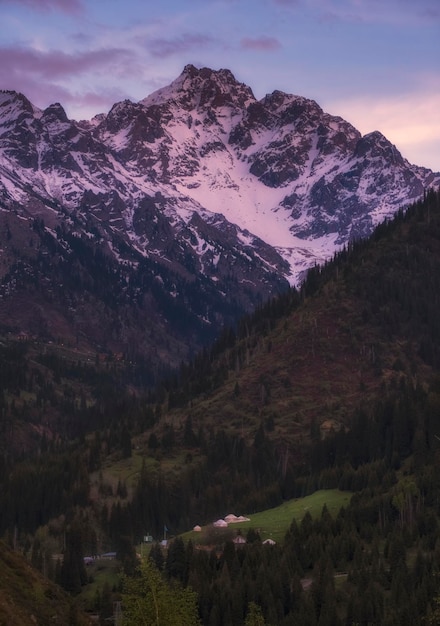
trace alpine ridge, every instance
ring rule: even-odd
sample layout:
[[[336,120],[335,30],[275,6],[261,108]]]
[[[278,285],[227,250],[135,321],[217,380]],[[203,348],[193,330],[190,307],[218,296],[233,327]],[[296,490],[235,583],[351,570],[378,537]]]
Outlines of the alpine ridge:
[[[324,112],[315,101],[276,91],[260,100],[227,69],[215,70],[187,65],[176,80],[136,103],[127,100],[114,105],[111,110],[88,121],[70,121],[59,102],[40,111],[24,95],[9,91],[0,91],[0,322],[38,335],[63,336],[116,350],[135,349],[173,365],[188,356],[188,346],[195,348],[215,336],[219,328],[267,298],[300,281],[308,268],[325,260],[348,241],[369,235],[376,224],[422,195],[426,188],[440,184],[440,174],[409,163],[379,131],[363,136],[348,122]]]

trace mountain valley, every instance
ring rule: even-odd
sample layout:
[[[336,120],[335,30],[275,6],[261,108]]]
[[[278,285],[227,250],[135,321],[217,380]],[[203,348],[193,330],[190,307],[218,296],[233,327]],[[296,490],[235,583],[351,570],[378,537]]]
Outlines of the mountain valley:
[[[250,88],[236,81],[230,71],[187,66],[177,80],[135,104],[125,100],[91,121],[70,121],[58,103],[42,111],[15,92],[0,92],[0,538],[1,582],[0,621],[15,613],[25,623],[57,621],[88,624],[87,612],[102,624],[118,619],[133,625],[162,610],[174,623],[239,626],[250,624],[324,626],[435,624],[439,617],[440,527],[439,489],[440,343],[440,174],[409,164],[378,131],[362,137],[348,122],[323,112],[315,102],[276,91],[257,102]],[[318,491],[323,499],[327,490],[348,504],[331,513],[326,505],[292,520],[283,540],[265,546],[257,529],[216,531],[211,522],[233,512],[251,516]],[[202,524],[210,541],[203,543],[198,532],[188,530]]]

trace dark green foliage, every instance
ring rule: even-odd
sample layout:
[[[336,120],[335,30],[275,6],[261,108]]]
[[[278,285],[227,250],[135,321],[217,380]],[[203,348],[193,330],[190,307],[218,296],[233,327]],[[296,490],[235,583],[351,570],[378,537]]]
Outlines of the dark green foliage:
[[[158,571],[162,572],[164,567],[165,559],[161,548],[159,543],[155,542],[152,546],[150,551],[149,558],[151,559]]]
[[[165,571],[168,577],[178,580],[182,583],[186,583],[188,578],[186,553],[184,544],[181,538],[178,537],[170,543],[167,553],[167,556],[165,564]]]
[[[62,587],[74,595],[78,594],[81,590],[81,588],[87,581],[87,577],[83,559],[84,555],[83,551],[81,530],[79,526],[75,524],[66,531],[65,542],[65,549],[58,582]]]
[[[0,527],[3,532],[8,528],[12,528],[16,525],[22,531],[34,532],[40,525],[45,524],[50,518],[70,509],[76,506],[84,506],[88,505],[89,487],[89,477],[84,458],[78,453],[73,452],[67,453],[48,455],[44,458],[18,464],[8,475],[3,477],[3,487],[0,493],[0,502],[2,513],[0,520]]]
[[[115,545],[117,549],[116,556],[122,565],[125,574],[129,575],[133,575],[138,564],[138,562],[135,550],[132,536],[121,534],[114,538]],[[127,528],[122,525],[122,528]]]
[[[127,427],[123,426],[121,433],[121,446],[122,454],[123,458],[127,458],[131,457],[132,453],[132,448],[131,437]]]
[[[128,626],[137,626],[141,624],[171,626],[199,626],[195,594],[189,589],[184,589],[177,585],[169,585],[150,560],[146,559],[140,566],[135,577],[125,579],[122,600],[124,616],[124,623]]]
[[[294,520],[282,545],[268,546],[258,541],[249,542],[237,549],[229,540],[224,545],[220,556],[193,549],[191,542],[186,548],[179,539],[170,544],[170,563],[180,563],[174,570],[168,569],[169,578],[187,582],[198,594],[202,623],[241,625],[250,623],[263,624],[308,624],[312,626],[346,624],[422,624],[437,596],[440,561],[433,553],[421,548],[432,529],[428,522],[423,532],[409,533],[407,528],[402,529],[397,512],[392,505],[393,491],[385,493],[379,484],[374,490],[366,489],[359,493],[348,508],[333,519],[325,506],[320,516],[313,518],[307,512],[299,526]],[[427,511],[418,515],[423,519]],[[383,506],[388,499],[390,507]]]

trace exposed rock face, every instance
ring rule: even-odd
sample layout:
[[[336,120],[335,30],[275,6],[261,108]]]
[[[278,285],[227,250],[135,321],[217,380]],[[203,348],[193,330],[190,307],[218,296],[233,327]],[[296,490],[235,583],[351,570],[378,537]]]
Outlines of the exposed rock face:
[[[332,255],[335,249],[354,237],[367,235],[377,223],[422,194],[425,187],[440,184],[440,175],[408,163],[388,140],[378,132],[363,136],[343,119],[326,114],[314,101],[276,91],[257,102],[250,88],[238,82],[229,70],[197,69],[189,64],[173,83],[137,103],[126,101],[115,104],[107,115],[100,115],[88,122],[70,120],[58,102],[41,111],[17,92],[0,92],[0,191],[2,255],[0,259],[1,291],[0,320],[7,325],[14,311],[16,326],[29,326],[32,306],[21,312],[17,303],[38,292],[40,330],[53,335],[69,327],[72,334],[117,349],[136,342],[136,349],[162,352],[158,358],[174,363],[217,333],[220,327],[297,280],[309,266]],[[176,342],[166,350],[154,344],[172,335]],[[93,308],[102,321],[94,322]]]

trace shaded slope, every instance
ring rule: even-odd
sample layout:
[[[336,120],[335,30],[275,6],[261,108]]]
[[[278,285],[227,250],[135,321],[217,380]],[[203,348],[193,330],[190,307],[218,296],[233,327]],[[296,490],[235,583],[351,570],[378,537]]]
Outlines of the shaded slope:
[[[92,623],[86,616],[80,614],[74,609],[71,598],[58,587],[45,578],[33,568],[17,553],[8,548],[4,543],[0,541],[0,624],[11,626],[33,626],[37,625],[46,626],[50,624],[76,624],[80,626],[85,626]]]
[[[252,435],[262,419],[269,418],[275,422],[274,438],[295,445],[304,438],[308,439],[312,425],[316,424],[323,430],[349,425],[355,410],[366,407],[402,380],[412,385],[425,384],[440,367],[440,338],[438,316],[440,292],[440,226],[439,193],[430,192],[426,199],[377,229],[370,240],[352,245],[324,267],[312,269],[300,293],[295,291],[269,304],[243,322],[239,337],[225,335],[223,348],[219,342],[210,354],[205,353],[193,367],[182,372],[183,385],[170,393],[171,404],[187,405],[195,424],[209,424]]]
[[[126,511],[135,534],[147,527],[159,532],[165,519],[168,528],[181,529],[233,510],[256,511],[322,487],[362,490],[367,484],[369,474],[361,471],[362,464],[377,462],[377,480],[381,480],[390,466],[395,469],[413,454],[435,454],[436,434],[440,430],[439,414],[440,336],[438,318],[440,287],[440,193],[431,191],[424,199],[379,228],[369,240],[352,245],[324,267],[313,269],[300,292],[290,291],[242,321],[238,334],[228,332],[210,349],[199,355],[192,365],[182,367],[179,377],[158,390],[147,431],[139,420],[133,430],[135,457],[149,459],[133,481],[132,500]]]
[[[236,334],[227,331],[210,350],[205,350],[189,365],[182,366],[179,376],[159,388],[150,405],[132,398],[131,403],[114,401],[114,394],[87,415],[87,425],[98,433],[80,444],[79,466],[97,474],[103,471],[103,481],[115,485],[108,498],[103,493],[80,491],[85,500],[95,498],[98,509],[106,503],[109,514],[105,528],[113,542],[126,530],[134,539],[143,536],[146,527],[158,535],[165,524],[175,532],[230,510],[257,510],[278,504],[282,499],[301,495],[319,486],[352,488],[345,465],[354,473],[361,464],[375,460],[384,464],[399,463],[417,449],[432,452],[440,426],[439,397],[440,337],[438,317],[440,289],[440,193],[431,191],[424,200],[379,228],[369,240],[352,245],[324,267],[312,270],[301,291],[291,290],[243,320]],[[2,490],[14,500],[22,477],[17,473],[15,482],[8,473]],[[127,502],[117,499],[115,475],[127,480]],[[331,481],[318,483],[321,470],[335,470]],[[63,510],[76,506],[69,488]],[[35,513],[26,510],[27,500],[17,515],[27,519]],[[58,510],[42,511],[43,522]],[[36,467],[34,472],[43,480],[43,473]],[[53,490],[53,479],[43,486]],[[128,439],[128,451],[120,445]]]

